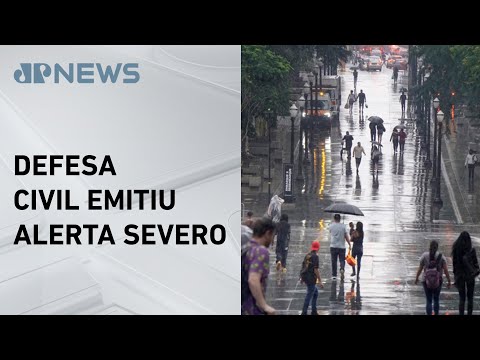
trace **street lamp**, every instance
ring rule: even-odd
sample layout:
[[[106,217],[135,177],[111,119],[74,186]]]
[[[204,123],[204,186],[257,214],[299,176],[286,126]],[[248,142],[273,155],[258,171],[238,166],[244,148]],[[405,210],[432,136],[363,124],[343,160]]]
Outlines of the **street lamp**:
[[[305,105],[305,101],[306,101],[304,96],[302,94],[301,97],[297,100],[299,108],[300,108],[300,113],[302,118],[303,116],[303,114]]]
[[[294,123],[298,113],[298,109],[295,104],[291,104],[293,105],[290,107],[291,127],[291,143],[290,162],[293,167],[294,161]]]
[[[303,180],[302,162],[303,152],[302,148],[303,144],[303,138],[304,116],[304,110],[306,101],[304,96],[302,95],[298,100],[298,105],[300,109],[300,126],[299,143],[298,164],[298,166],[297,179],[301,181]]]
[[[436,150],[437,144],[437,124],[438,120],[437,115],[437,110],[439,107],[440,102],[437,96],[433,101],[434,113],[435,113],[434,130],[434,135],[433,156],[433,176],[431,180],[431,183],[436,184],[437,182],[437,166],[436,168],[437,160],[437,154]]]
[[[269,107],[265,112],[265,116],[267,121],[268,127],[268,201],[267,199],[269,205],[270,202],[271,196],[271,125],[273,113],[271,109]]]
[[[319,68],[319,72],[320,78],[319,76],[319,81],[320,91],[322,88],[322,68],[324,64],[323,63],[319,58],[318,63]]]
[[[440,186],[441,174],[441,158],[442,128],[444,117],[444,113],[440,110],[437,115],[437,119],[439,128],[438,133],[438,149],[437,156],[438,160],[437,169],[437,178],[436,195],[434,200],[434,204],[438,205],[440,208],[443,204],[443,202],[441,198],[441,190]]]
[[[313,74],[315,78],[315,116],[319,115],[318,114],[318,108],[317,110],[318,102],[318,82],[319,66],[317,65],[314,66]]]
[[[309,88],[307,83],[306,82],[307,87],[304,88],[305,93],[304,95],[306,100],[305,101],[305,106],[306,110],[304,114],[302,114],[302,120],[304,129],[305,137],[304,161],[307,164],[309,160],[308,157],[308,124],[307,124],[309,121],[306,114],[308,109],[308,95]]]

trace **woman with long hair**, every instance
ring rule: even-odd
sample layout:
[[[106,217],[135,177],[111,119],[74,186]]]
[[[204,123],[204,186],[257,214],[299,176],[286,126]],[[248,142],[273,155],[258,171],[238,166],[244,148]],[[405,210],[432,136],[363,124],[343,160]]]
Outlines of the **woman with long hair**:
[[[447,288],[451,288],[451,282],[445,257],[437,251],[439,246],[438,241],[432,240],[429,247],[429,251],[422,254],[419,267],[416,275],[415,284],[418,284],[419,276],[423,273],[423,277],[422,282],[426,297],[426,311],[427,315],[432,315],[432,300],[433,302],[433,310],[435,315],[439,315],[439,299],[443,281],[442,276],[442,269],[448,281]],[[431,275],[433,271],[437,271],[439,274],[439,281],[437,286],[433,286],[434,281],[432,281]]]
[[[469,232],[463,231],[454,243],[452,247],[452,256],[455,285],[457,287],[459,294],[459,314],[464,316],[465,304],[465,300],[468,299],[467,308],[467,315],[473,315],[473,300],[475,281],[475,276],[469,268],[469,263],[472,268],[478,268],[478,261],[475,250],[472,246],[471,238]]]
[[[353,241],[352,254],[351,254],[353,258],[356,258],[357,262],[357,271],[355,271],[355,266],[352,266],[352,272],[351,276],[353,277],[356,275],[359,280],[359,276],[361,267],[361,259],[363,255],[363,241],[364,237],[363,224],[362,222],[357,222],[355,230],[351,239]]]

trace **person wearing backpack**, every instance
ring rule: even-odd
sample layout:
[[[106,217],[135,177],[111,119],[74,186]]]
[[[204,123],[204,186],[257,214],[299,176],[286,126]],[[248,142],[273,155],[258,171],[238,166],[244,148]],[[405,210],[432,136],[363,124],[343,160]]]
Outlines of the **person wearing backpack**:
[[[452,256],[455,285],[457,287],[459,294],[459,315],[464,315],[465,305],[465,300],[468,299],[467,308],[467,315],[473,315],[473,299],[475,283],[475,277],[479,275],[480,271],[475,249],[472,246],[471,238],[469,232],[463,231],[454,243],[452,247]]]
[[[383,134],[386,130],[386,129],[382,123],[379,123],[377,126],[377,140],[381,145],[382,141]]]
[[[269,252],[268,248],[273,241],[276,227],[272,220],[267,218],[258,219],[254,224],[253,229],[253,235],[248,245],[242,247],[241,256],[241,315],[275,315],[275,309],[267,304],[265,297],[269,272]]]
[[[432,315],[432,300],[433,302],[433,310],[435,315],[439,315],[439,299],[442,286],[442,271],[444,272],[448,281],[447,288],[451,288],[451,282],[446,260],[442,254],[438,252],[438,242],[433,239],[430,243],[429,251],[422,254],[420,258],[420,264],[416,275],[415,286],[418,282],[420,276],[423,272],[423,277],[422,282],[426,297],[426,315]]]
[[[311,302],[312,315],[318,315],[316,306],[318,295],[318,290],[315,284],[319,283],[320,288],[323,288],[321,277],[319,271],[319,258],[317,254],[321,244],[317,241],[313,241],[311,247],[311,251],[306,255],[302,264],[302,269],[300,275],[300,281],[307,285],[307,292],[304,303],[303,309],[301,315],[307,315],[307,311],[310,303]]]

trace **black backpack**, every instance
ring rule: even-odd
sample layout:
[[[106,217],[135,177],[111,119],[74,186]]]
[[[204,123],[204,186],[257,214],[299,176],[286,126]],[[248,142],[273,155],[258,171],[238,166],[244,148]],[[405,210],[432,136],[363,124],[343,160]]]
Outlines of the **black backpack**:
[[[300,273],[300,277],[304,283],[305,282],[307,281],[307,277],[309,270],[309,269],[311,262],[311,258],[312,254],[310,253],[306,254],[306,255],[302,264],[302,268]]]

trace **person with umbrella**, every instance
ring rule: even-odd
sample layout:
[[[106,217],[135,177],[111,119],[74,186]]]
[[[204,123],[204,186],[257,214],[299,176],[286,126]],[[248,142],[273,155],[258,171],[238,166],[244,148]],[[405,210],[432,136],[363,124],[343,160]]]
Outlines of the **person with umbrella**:
[[[346,253],[345,240],[351,249],[350,239],[345,226],[340,223],[340,214],[335,214],[333,223],[329,225],[329,229],[331,237],[330,238],[331,266],[332,264],[332,279],[336,280],[337,276],[337,257],[340,263],[340,273],[341,281],[345,280],[344,279],[345,259]]]
[[[376,121],[372,120],[371,120],[369,125],[371,136],[371,142],[376,141],[377,123]]]
[[[378,132],[377,140],[380,145],[382,142],[382,138],[383,134],[386,130],[383,124],[382,123],[378,123],[377,126],[377,134]]]
[[[397,152],[399,141],[399,134],[397,128],[394,128],[391,136],[390,141],[394,141],[393,142],[394,153],[398,153]]]
[[[404,148],[407,136],[407,135],[404,131],[403,126],[400,130],[399,136],[400,152],[402,153],[404,152]]]

